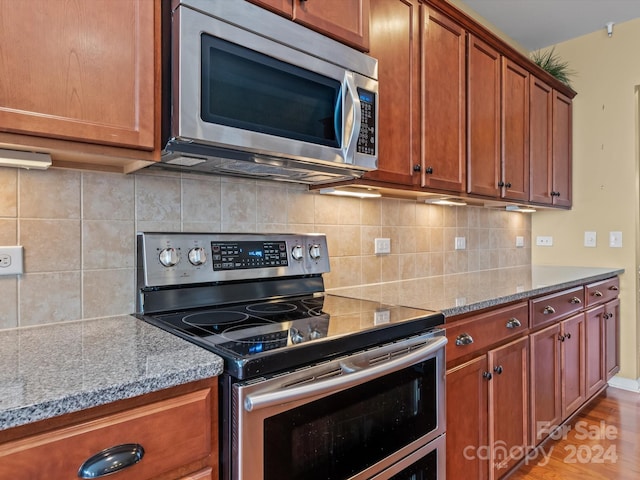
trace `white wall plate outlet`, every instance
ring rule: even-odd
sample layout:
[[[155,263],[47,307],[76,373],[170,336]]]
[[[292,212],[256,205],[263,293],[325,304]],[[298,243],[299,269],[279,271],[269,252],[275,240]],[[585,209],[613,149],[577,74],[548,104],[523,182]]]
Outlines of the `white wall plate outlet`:
[[[466,237],[455,237],[455,250],[462,250],[466,249]]]
[[[537,236],[536,239],[536,245],[539,246],[552,246],[553,244],[553,237],[551,236]]]
[[[391,253],[391,247],[390,238],[375,238],[374,253],[377,254],[387,254]]]
[[[516,236],[515,246],[518,248],[524,247],[524,237],[522,236]]]
[[[584,246],[587,247],[596,247],[597,245],[597,237],[596,232],[592,231],[585,231],[584,234]]]
[[[0,275],[18,275],[23,274],[23,246],[0,246]]]
[[[622,232],[618,231],[612,231],[610,232],[609,233],[609,246],[612,248],[622,248]]]

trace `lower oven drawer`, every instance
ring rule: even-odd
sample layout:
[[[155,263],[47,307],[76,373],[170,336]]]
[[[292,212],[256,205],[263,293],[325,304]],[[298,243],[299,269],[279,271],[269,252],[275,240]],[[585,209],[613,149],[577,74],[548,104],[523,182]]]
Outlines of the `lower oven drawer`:
[[[0,445],[0,479],[77,479],[80,466],[92,456],[107,449],[124,444],[138,444],[145,450],[141,461],[112,474],[115,480],[143,480],[157,478],[162,474],[206,457],[212,453],[211,428],[211,390],[202,390],[119,413]]]
[[[230,477],[235,480],[249,479],[256,480],[363,480],[373,478],[445,433],[445,417],[444,352],[446,338],[443,331],[435,338],[414,337],[271,378],[232,384],[232,419],[235,430],[231,435],[234,471]]]

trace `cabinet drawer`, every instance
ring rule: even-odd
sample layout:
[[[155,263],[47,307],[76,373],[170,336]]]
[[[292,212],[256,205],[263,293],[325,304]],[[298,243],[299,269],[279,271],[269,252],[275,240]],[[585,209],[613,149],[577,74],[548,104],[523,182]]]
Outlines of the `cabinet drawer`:
[[[447,362],[471,354],[478,352],[490,346],[525,333],[528,327],[528,312],[526,303],[521,303],[514,305],[494,310],[458,321],[453,320],[450,325],[445,324],[446,333],[448,340],[446,348],[446,356]]]
[[[114,478],[137,480],[156,478],[162,474],[206,457],[211,454],[212,406],[211,389],[205,389],[71,426],[0,445],[0,478],[27,478],[31,479],[78,478],[78,470],[87,459],[104,450],[119,445],[136,443],[142,446],[145,453],[138,463],[120,471]]]
[[[587,306],[591,306],[607,302],[617,297],[619,293],[619,277],[614,278],[587,285],[585,288],[585,293]]]
[[[531,308],[530,314],[531,320],[531,327],[536,328],[550,323],[580,310],[584,307],[584,290],[582,286],[574,288],[531,300],[530,304]]]

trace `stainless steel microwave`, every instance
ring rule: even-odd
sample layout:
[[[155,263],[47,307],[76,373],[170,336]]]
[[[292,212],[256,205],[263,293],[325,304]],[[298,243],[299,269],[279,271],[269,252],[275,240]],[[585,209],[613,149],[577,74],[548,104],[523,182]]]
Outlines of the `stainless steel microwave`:
[[[377,61],[367,55],[314,32],[303,26],[245,1],[215,0],[174,0],[172,7],[172,96],[171,131],[160,166],[198,172],[236,175],[313,184],[317,184],[357,177],[377,167],[378,107]]]

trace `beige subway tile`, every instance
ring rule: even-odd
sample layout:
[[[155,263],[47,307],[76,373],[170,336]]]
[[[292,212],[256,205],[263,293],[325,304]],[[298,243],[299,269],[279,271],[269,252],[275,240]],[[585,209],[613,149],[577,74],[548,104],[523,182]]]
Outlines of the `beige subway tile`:
[[[316,224],[325,224],[338,225],[340,222],[340,198],[334,196],[318,194],[314,198],[314,218]]]
[[[135,309],[135,291],[134,284],[135,272],[133,268],[126,269],[104,270],[84,271],[83,275],[82,290],[83,318],[92,318],[134,313]]]
[[[285,185],[276,184],[276,186],[271,188],[265,187],[258,188],[256,194],[257,222],[260,224],[286,224],[288,216],[288,193]],[[290,207],[295,208],[295,204]]]
[[[361,229],[361,248],[360,248],[362,255],[375,255],[375,238],[381,238],[381,228],[378,226],[362,226]]]
[[[17,217],[17,202],[18,192],[17,187],[18,183],[18,170],[11,168],[0,167],[0,217]]]
[[[377,226],[381,225],[381,205],[383,200],[378,198],[379,199],[373,199],[363,200],[361,204],[361,224],[371,226]]]
[[[126,268],[135,266],[135,234],[133,221],[93,221],[85,220],[82,226],[82,257],[83,269]]]
[[[17,219],[4,219],[0,218],[0,245],[4,245],[9,246],[17,244]]]
[[[379,283],[382,279],[381,274],[381,261],[379,257],[374,255],[366,255],[362,257],[362,282],[365,284]]]
[[[19,242],[24,248],[24,264],[25,272],[31,273],[40,272],[71,271],[80,269],[81,236],[80,225],[80,220],[56,220],[34,219],[20,219],[19,224]]]
[[[221,218],[221,190],[222,190],[220,178],[216,176],[207,176],[191,177],[182,177],[182,219],[183,223],[204,223],[212,225],[218,225],[218,229],[220,228]]]
[[[426,227],[416,227],[415,232],[416,247],[416,252],[427,252],[431,251],[431,230]]]
[[[298,224],[313,224],[315,221],[315,198],[321,195],[305,191],[303,191],[289,186],[287,190],[287,201],[288,205],[287,214],[287,221],[289,225]]]
[[[415,278],[427,277],[431,275],[431,253],[417,253],[415,256]]]
[[[445,229],[441,227],[434,228],[430,228],[430,232],[431,247],[430,252],[443,252],[445,249],[444,239],[444,235]]]
[[[20,282],[19,299],[20,317],[19,322],[20,326],[37,325],[81,319],[81,276],[79,271],[74,272],[30,273],[22,276]]]
[[[416,225],[416,205],[415,201],[411,200],[398,200],[398,206],[399,224],[402,226],[409,226],[411,227]]]
[[[416,258],[414,254],[400,254],[399,257],[399,275],[401,280],[404,280],[416,278]]]
[[[135,176],[127,175],[108,173],[82,172],[82,204],[83,208],[82,215],[84,220],[133,220],[135,215]]]
[[[0,292],[2,292],[2,306],[0,309],[0,329],[14,328],[18,326],[18,303],[17,288],[18,281],[16,276],[7,276],[5,277],[0,277]]]
[[[386,282],[396,281],[400,279],[400,274],[399,259],[400,255],[392,254],[390,255],[380,256],[381,262],[381,281]]]
[[[169,177],[158,175],[135,175],[135,196],[136,220],[138,224],[145,224],[142,222],[152,222],[161,225],[164,223],[180,223],[181,219],[181,179],[175,176]]]
[[[29,170],[21,171],[19,175],[19,217],[24,218],[75,219],[80,219],[80,191],[81,175],[80,171],[62,170],[53,168],[45,171]]]
[[[397,226],[401,224],[400,212],[400,201],[395,199],[383,198],[381,204],[381,225],[384,227],[388,227]]]
[[[416,230],[414,227],[402,226],[395,229],[396,233],[396,247],[393,251],[394,253],[405,254],[411,254],[415,253],[417,249]]]
[[[430,253],[430,257],[431,275],[436,276],[444,275],[445,271],[445,253],[441,251],[437,251],[439,252],[434,252]]]
[[[226,225],[254,225],[251,231],[255,231],[257,219],[256,210],[256,193],[255,182],[235,182],[224,179],[221,184],[222,192],[221,202],[223,231],[225,231]]]

